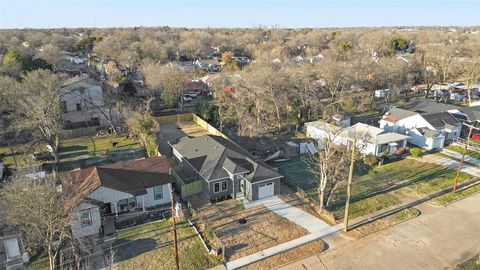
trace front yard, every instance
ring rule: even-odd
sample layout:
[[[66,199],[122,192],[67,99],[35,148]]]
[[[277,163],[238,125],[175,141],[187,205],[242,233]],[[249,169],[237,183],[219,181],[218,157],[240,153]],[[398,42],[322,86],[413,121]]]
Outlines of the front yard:
[[[175,262],[173,242],[173,236],[171,228],[171,219],[167,221],[163,221],[141,226],[120,232],[117,237],[113,245],[116,247],[115,251],[116,263],[114,269],[145,269],[166,270],[175,269]],[[213,255],[209,255],[192,227],[186,221],[177,223],[178,246],[180,269],[207,269],[215,266],[221,263],[221,258]]]
[[[381,166],[376,167],[366,174],[361,176],[358,175],[353,178],[351,207],[350,218],[356,218],[361,217],[396,205],[404,202],[423,197],[430,194],[452,186],[456,172],[452,170],[433,164],[410,159],[407,159]],[[316,183],[312,180],[313,176],[308,170],[307,165],[300,158],[295,160],[279,163],[278,166],[279,172],[285,175],[285,180],[298,186],[307,192],[307,193],[313,200],[317,201]],[[343,219],[345,201],[346,187],[342,186],[335,191],[330,204],[327,208],[335,216],[337,220]],[[454,200],[480,190],[480,186],[476,186],[464,191],[453,194],[447,194],[435,199],[433,202],[440,204],[446,204]],[[462,174],[459,183],[472,179],[471,175]]]
[[[214,232],[226,249],[225,256],[228,261],[249,255],[254,253],[277,245],[300,237],[309,234],[305,229],[286,219],[268,210],[264,206],[245,209],[241,203],[234,199],[212,204],[205,204],[197,209],[198,215],[206,222],[208,227]],[[247,223],[243,224],[238,223],[240,219],[245,219]]]

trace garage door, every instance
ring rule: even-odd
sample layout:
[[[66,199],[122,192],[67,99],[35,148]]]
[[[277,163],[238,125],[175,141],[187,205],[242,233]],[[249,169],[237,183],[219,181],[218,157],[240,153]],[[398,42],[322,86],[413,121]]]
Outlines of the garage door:
[[[274,195],[274,182],[269,182],[271,183],[259,184],[258,187],[258,199],[262,199],[268,197],[270,197]]]

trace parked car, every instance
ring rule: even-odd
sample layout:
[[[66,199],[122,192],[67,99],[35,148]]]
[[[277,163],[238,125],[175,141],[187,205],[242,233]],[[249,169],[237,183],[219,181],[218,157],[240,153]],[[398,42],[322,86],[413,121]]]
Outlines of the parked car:
[[[189,92],[188,95],[192,98],[197,98],[197,93],[195,92]]]
[[[191,102],[192,100],[192,96],[191,98],[188,94],[184,94],[183,96],[182,94],[182,101],[185,102]]]
[[[32,154],[32,159],[36,161],[47,161],[54,160],[54,157],[52,153],[47,151],[43,151],[45,152],[40,152]]]

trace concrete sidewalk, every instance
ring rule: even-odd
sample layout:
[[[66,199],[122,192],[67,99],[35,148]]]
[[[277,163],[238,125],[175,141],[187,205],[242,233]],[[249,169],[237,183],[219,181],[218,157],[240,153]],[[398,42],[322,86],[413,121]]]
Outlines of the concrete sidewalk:
[[[262,205],[271,211],[293,222],[309,231],[310,234],[301,237],[290,241],[267,249],[238,259],[226,263],[226,269],[236,269],[248,265],[266,258],[289,250],[307,243],[335,233],[341,230],[342,224],[331,226],[322,220],[308,213],[285,202],[276,196],[252,202],[244,203],[245,208],[250,208]]]
[[[446,149],[442,149],[441,152],[441,153],[452,157],[460,160],[462,158],[462,154],[451,150]],[[467,155],[465,155],[465,162],[479,166],[480,166],[480,159],[474,158]]]
[[[302,245],[329,235],[333,234],[337,232],[341,229],[342,223],[338,226],[333,227],[320,233],[312,233],[288,242],[278,245],[256,253],[231,261],[226,263],[226,270],[237,269],[244,266],[251,264],[266,258],[284,252]]]
[[[426,155],[421,158],[417,159],[419,161],[433,163],[446,167],[450,169],[455,170],[458,168],[459,162],[455,160],[443,157],[436,155]],[[473,165],[463,163],[462,172],[469,174],[476,177],[480,177],[480,168]]]

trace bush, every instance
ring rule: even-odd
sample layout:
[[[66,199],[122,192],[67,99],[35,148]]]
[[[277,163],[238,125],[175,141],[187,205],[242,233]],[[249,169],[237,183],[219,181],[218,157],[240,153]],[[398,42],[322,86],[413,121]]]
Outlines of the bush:
[[[378,165],[378,160],[376,156],[374,155],[367,155],[363,157],[363,163],[368,166],[370,167],[374,167],[374,166]]]
[[[410,150],[410,154],[414,157],[419,158],[417,157],[421,157],[423,150],[420,148],[411,148]]]

